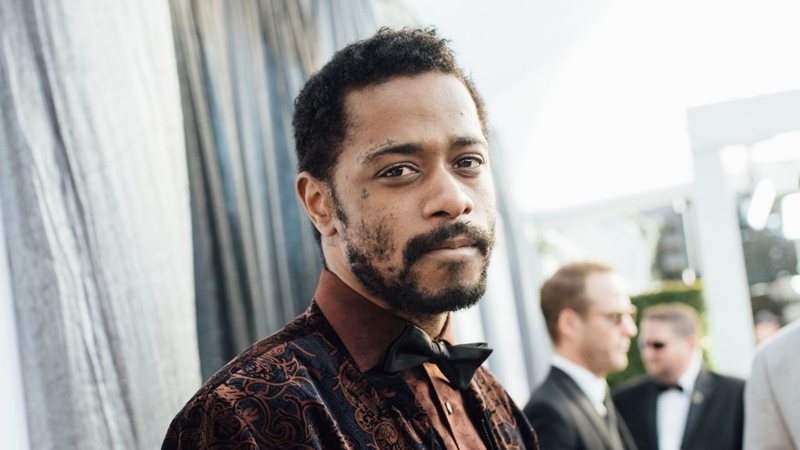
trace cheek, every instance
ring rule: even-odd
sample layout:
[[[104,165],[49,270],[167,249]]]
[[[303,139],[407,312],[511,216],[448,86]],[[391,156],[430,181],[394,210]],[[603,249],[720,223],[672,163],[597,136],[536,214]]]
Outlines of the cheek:
[[[476,209],[482,211],[484,215],[491,219],[495,216],[496,208],[494,193],[493,190],[489,192],[480,192],[476,194],[473,198],[476,205]]]
[[[397,221],[392,213],[384,215],[362,211],[357,236],[357,244],[363,252],[370,256],[377,263],[387,263],[391,261],[397,252],[396,230],[395,229]]]
[[[674,353],[676,354],[672,354],[668,355],[668,359],[673,363],[677,362],[682,361],[686,358],[686,356],[680,353]]]
[[[387,261],[394,250],[393,242],[391,238],[391,234],[385,221],[379,221],[368,225],[363,223],[365,251],[378,261]]]
[[[612,336],[601,329],[596,328],[585,336],[590,348],[594,349],[593,351],[599,354],[603,353],[607,354],[616,351],[617,346]]]
[[[493,213],[496,209],[496,193],[494,188],[493,181],[484,191],[483,193],[487,207]]]

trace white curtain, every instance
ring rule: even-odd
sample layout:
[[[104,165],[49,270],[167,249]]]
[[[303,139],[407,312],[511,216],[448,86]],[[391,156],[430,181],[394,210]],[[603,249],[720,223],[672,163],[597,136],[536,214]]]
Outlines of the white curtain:
[[[0,2],[0,187],[10,282],[18,334],[20,361],[31,449],[89,449],[157,448],[171,417],[200,383],[193,292],[190,212],[180,98],[168,3],[161,1],[24,0]]]

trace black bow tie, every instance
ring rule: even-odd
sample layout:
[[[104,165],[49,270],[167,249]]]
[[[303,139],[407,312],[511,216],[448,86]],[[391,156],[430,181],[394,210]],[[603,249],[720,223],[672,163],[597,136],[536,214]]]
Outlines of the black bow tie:
[[[478,343],[457,345],[451,346],[442,341],[432,341],[424,331],[412,324],[407,323],[401,334],[392,342],[386,352],[383,363],[379,366],[384,372],[394,373],[413,368],[429,361],[435,363],[452,384],[463,390],[467,388],[475,372],[479,367],[493,351],[486,343]]]
[[[677,384],[669,384],[656,382],[656,385],[658,389],[659,393],[660,393],[674,389],[680,392],[683,392],[683,388],[681,385]]]

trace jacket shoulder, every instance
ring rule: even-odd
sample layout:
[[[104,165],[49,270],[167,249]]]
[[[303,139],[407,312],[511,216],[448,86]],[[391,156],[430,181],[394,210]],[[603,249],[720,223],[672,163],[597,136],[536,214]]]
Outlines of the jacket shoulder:
[[[311,411],[318,411],[321,418],[325,413],[323,398],[333,391],[332,387],[336,373],[348,364],[342,364],[342,352],[326,331],[323,316],[307,312],[290,323],[280,331],[256,343],[227,364],[208,380],[186,404],[172,421],[163,448],[189,448],[236,444],[243,447],[263,443],[273,420],[284,420],[286,424],[302,424],[303,415]]]
[[[624,382],[616,388],[613,393],[613,398],[615,402],[622,400],[635,399],[641,396],[648,390],[650,385],[654,382],[646,376],[641,376]]]
[[[524,413],[530,418],[534,412],[542,412],[546,411],[548,416],[553,411],[557,411],[562,412],[568,402],[570,401],[566,393],[558,384],[555,373],[551,370],[544,382],[535,389],[524,409]]]
[[[710,372],[710,375],[713,379],[718,389],[722,389],[729,393],[735,393],[740,396],[743,395],[745,384],[745,380],[741,378],[727,375],[720,374],[715,372]]]
[[[309,366],[323,366],[343,356],[334,334],[329,332],[330,326],[321,314],[310,308],[307,312],[299,316],[277,332],[257,342],[230,361],[209,379],[197,394],[212,391],[225,384],[231,384],[231,379],[244,378],[279,383],[303,376]]]
[[[718,382],[726,384],[732,386],[743,386],[745,383],[745,379],[733,376],[721,374],[716,372],[711,372],[711,375],[716,378]]]
[[[547,379],[535,390],[523,411],[537,435],[541,448],[579,448],[577,427],[574,415],[570,408],[572,402],[549,374]]]

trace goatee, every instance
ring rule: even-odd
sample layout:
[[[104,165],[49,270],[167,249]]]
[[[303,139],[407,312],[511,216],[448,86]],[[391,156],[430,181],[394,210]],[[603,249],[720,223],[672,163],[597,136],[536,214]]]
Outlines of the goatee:
[[[494,232],[493,227],[487,230],[472,224],[460,222],[449,224],[445,224],[429,232],[416,236],[408,241],[403,251],[403,266],[395,276],[388,278],[383,276],[373,262],[382,258],[375,249],[390,241],[390,236],[386,236],[380,231],[387,228],[378,226],[372,233],[362,232],[347,240],[346,248],[348,261],[352,271],[361,283],[373,294],[387,302],[392,308],[413,316],[430,316],[471,307],[479,301],[485,292],[489,258],[494,245]],[[441,247],[444,242],[455,237],[467,237],[482,256],[482,265],[478,280],[472,284],[456,282],[434,293],[425,290],[420,287],[413,267],[427,252]],[[449,277],[455,281],[466,263],[462,261],[444,262],[444,267],[449,273]]]

